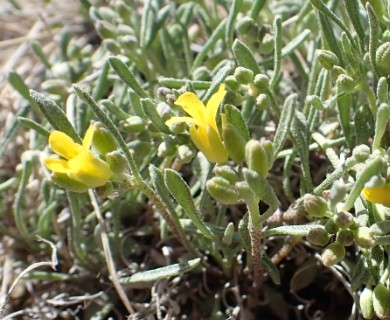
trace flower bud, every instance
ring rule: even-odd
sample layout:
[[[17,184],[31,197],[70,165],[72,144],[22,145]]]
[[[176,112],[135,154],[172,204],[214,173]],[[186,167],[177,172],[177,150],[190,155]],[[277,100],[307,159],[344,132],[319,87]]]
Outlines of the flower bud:
[[[56,184],[61,187],[73,192],[80,193],[82,193],[88,191],[89,187],[85,184],[81,182],[72,179],[68,177],[68,175],[64,173],[53,172],[51,176],[51,180]]]
[[[159,115],[164,122],[171,118],[172,114],[172,110],[170,106],[167,103],[163,102],[159,102],[156,107],[156,109]]]
[[[266,177],[268,173],[269,164],[268,163],[267,154],[262,145],[259,141],[255,140],[251,140],[246,143],[245,150],[245,156],[249,169],[250,169],[256,172],[260,175]]]
[[[255,24],[254,20],[250,17],[249,16],[245,16],[238,20],[237,25],[236,27],[238,32],[241,34],[246,34],[253,28]]]
[[[364,227],[359,227],[355,232],[354,237],[355,235],[355,240],[358,245],[363,248],[369,249],[374,247],[375,246],[374,233],[369,227],[366,227],[362,226]]]
[[[252,199],[254,196],[254,194],[252,190],[246,181],[238,181],[235,185],[235,189],[236,189],[240,197],[240,199],[246,200],[247,199]]]
[[[355,82],[354,81],[350,76],[343,74],[342,74],[337,78],[336,82],[336,86],[338,87],[339,92],[349,92],[353,90],[355,86]]]
[[[118,38],[118,39],[121,45],[121,47],[127,50],[132,51],[136,49],[139,46],[137,38],[133,35],[123,35]]]
[[[373,295],[373,306],[376,316],[380,319],[389,319],[390,317],[390,289],[386,288],[383,284],[379,284],[374,288]]]
[[[306,101],[305,102],[310,105],[315,107],[318,110],[324,110],[326,108],[325,106],[319,97],[315,95],[310,95],[306,97]]]
[[[339,226],[335,223],[333,219],[330,219],[326,222],[325,227],[324,225],[326,231],[330,234],[336,234],[339,229]]]
[[[342,180],[338,180],[334,182],[330,190],[329,198],[330,202],[332,205],[336,205],[338,203],[343,201],[346,195],[348,190],[346,185]]]
[[[364,319],[372,319],[374,315],[373,300],[373,291],[371,288],[365,287],[367,288],[364,288],[360,295],[359,300],[360,309]]]
[[[106,21],[102,20],[98,20],[95,25],[96,30],[99,35],[102,39],[105,39],[110,38],[115,39],[117,36],[116,30],[114,26],[110,23]]]
[[[41,89],[51,94],[63,96],[67,93],[67,89],[65,89],[69,86],[69,82],[67,80],[59,79],[49,79],[41,83]]]
[[[253,71],[244,67],[239,66],[239,67],[236,68],[234,72],[234,75],[238,82],[242,84],[246,84],[251,83],[254,77],[254,75]]]
[[[103,42],[103,46],[111,53],[116,55],[121,53],[121,48],[117,42],[116,40],[112,39],[104,39]]]
[[[158,157],[162,157],[164,158],[168,156],[172,156],[176,151],[176,146],[174,142],[170,139],[166,139],[162,142],[161,142],[158,148],[157,155]]]
[[[227,165],[221,165],[223,166],[217,165],[213,170],[213,171],[217,176],[222,177],[227,180],[232,184],[235,184],[239,179],[237,172],[234,171],[233,168]]]
[[[222,128],[222,136],[225,147],[231,159],[237,163],[241,163],[245,158],[245,146],[246,140],[238,131],[233,124],[229,123],[225,114],[221,114]]]
[[[177,154],[178,158],[181,162],[182,163],[187,163],[191,162],[195,155],[194,151],[186,145],[180,145],[177,150]]]
[[[344,246],[339,243],[335,242],[327,246],[326,248],[323,252],[321,256],[321,259],[324,265],[328,267],[333,265],[341,261],[345,256],[345,250]]]
[[[369,157],[371,152],[370,153],[370,149],[367,145],[361,144],[363,145],[356,146],[353,150],[352,154],[355,159],[360,162],[362,162],[366,161]]]
[[[264,37],[261,44],[259,49],[259,53],[266,55],[272,53],[274,49],[274,41],[273,36],[267,33]]]
[[[305,194],[303,198],[303,205],[307,214],[313,217],[317,217],[317,218],[326,216],[329,209],[328,205],[326,201],[326,200],[321,197],[310,194]]]
[[[127,167],[127,162],[124,156],[120,151],[116,150],[116,151],[111,152],[106,155],[106,160],[111,170],[114,174],[120,174],[124,173]]]
[[[130,116],[130,117],[125,120],[127,121],[121,121],[120,124],[122,130],[128,133],[136,133],[145,130],[146,125],[145,120],[138,116]]]
[[[253,82],[256,87],[262,92],[265,92],[269,87],[269,78],[267,75],[263,74],[258,74],[254,77],[254,81]]]
[[[235,204],[239,201],[239,196],[237,191],[231,183],[227,180],[221,177],[214,177],[206,182],[206,186],[209,193],[214,198],[218,201],[226,205]]]
[[[357,224],[356,223],[352,214],[346,211],[339,211],[334,218],[335,223],[341,228],[345,228],[344,229],[353,227]]]
[[[266,94],[259,94],[256,98],[256,107],[261,110],[265,110],[266,109],[271,105],[271,101],[269,96]]]
[[[93,124],[95,129],[94,132],[92,143],[93,148],[97,153],[101,155],[105,155],[110,152],[117,150],[117,145],[115,140],[111,134],[100,122],[97,122]]]
[[[211,78],[210,74],[210,70],[206,67],[205,66],[201,66],[194,70],[193,75],[193,79],[196,80],[209,81]]]
[[[330,237],[326,230],[323,228],[314,228],[312,229],[311,229],[306,237],[309,242],[314,245],[319,246],[325,246],[329,241]]]
[[[352,231],[348,229],[340,229],[337,234],[336,239],[336,241],[343,245],[344,246],[350,246],[353,244],[354,240],[354,236]]]
[[[318,50],[316,51],[317,57],[319,62],[323,68],[331,71],[334,65],[339,65],[339,60],[337,56],[331,51],[327,50]]]
[[[234,91],[238,90],[240,87],[240,83],[239,83],[234,75],[230,75],[225,78],[224,82],[228,87]]]
[[[347,74],[347,71],[343,68],[339,66],[333,66],[333,74],[336,79],[341,75],[343,74]]]
[[[224,235],[222,239],[222,242],[226,245],[230,245],[232,242],[234,234],[234,225],[231,221],[227,226],[225,230]]]

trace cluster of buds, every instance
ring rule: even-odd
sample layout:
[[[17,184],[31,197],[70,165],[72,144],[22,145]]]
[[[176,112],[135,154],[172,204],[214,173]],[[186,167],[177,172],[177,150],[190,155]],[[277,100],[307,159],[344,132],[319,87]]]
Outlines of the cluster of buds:
[[[359,302],[361,311],[364,319],[371,319],[375,316],[381,319],[390,319],[390,289],[382,283],[378,283],[373,289],[369,287],[364,288],[360,295]]]

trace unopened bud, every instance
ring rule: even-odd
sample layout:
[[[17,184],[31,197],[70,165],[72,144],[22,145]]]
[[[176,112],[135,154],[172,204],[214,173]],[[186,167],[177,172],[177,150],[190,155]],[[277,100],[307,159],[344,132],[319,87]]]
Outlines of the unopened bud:
[[[253,27],[255,23],[253,19],[252,18],[248,16],[245,16],[238,20],[237,25],[236,27],[238,32],[242,34],[247,34]]]
[[[352,227],[356,225],[356,223],[352,214],[346,211],[339,211],[334,219],[335,223],[341,228],[348,228]]]
[[[359,227],[355,232],[354,237],[355,235],[355,241],[360,247],[368,249],[372,248],[375,246],[374,233],[369,227],[366,227],[362,226],[364,227]]]
[[[330,190],[330,191],[329,197],[330,203],[334,205],[344,200],[348,190],[346,185],[342,180],[338,180],[334,182]]]
[[[336,79],[341,75],[343,74],[347,74],[347,71],[343,68],[339,66],[333,66],[333,74]]]
[[[343,74],[341,74],[337,79],[336,81],[336,85],[340,93],[341,92],[349,92],[353,90],[355,86],[355,84],[354,80],[350,76]]]
[[[312,230],[311,228],[306,238],[312,244],[318,246],[325,246],[329,241],[330,237],[326,230],[323,228],[313,228]]]
[[[336,241],[343,245],[344,246],[349,246],[353,244],[354,240],[354,236],[352,231],[348,229],[340,229],[337,234],[336,239]]]
[[[384,319],[386,320],[390,318],[390,289],[389,289],[382,284],[378,284],[374,289],[373,294],[373,306],[376,316],[380,319]]]
[[[245,146],[246,140],[238,131],[233,124],[229,123],[227,118],[225,114],[221,114],[222,128],[222,135],[225,147],[229,155],[234,162],[241,163],[245,158]]]
[[[165,158],[165,157],[173,155],[176,151],[176,146],[174,142],[170,139],[166,139],[162,142],[161,142],[158,148],[157,152],[157,156],[160,157]]]
[[[105,39],[110,38],[115,39],[117,36],[116,30],[114,26],[110,23],[106,21],[102,20],[98,20],[96,23],[95,27],[97,32],[102,39]]]
[[[114,174],[121,174],[126,170],[127,166],[127,162],[123,154],[119,151],[115,151],[108,153],[106,156],[106,160],[111,170]]]
[[[230,75],[225,78],[224,82],[228,87],[234,91],[238,90],[240,87],[240,83],[239,83],[234,75]]]
[[[258,74],[254,77],[254,81],[253,82],[256,87],[262,92],[265,92],[269,87],[269,81],[270,81],[268,76],[264,74]]]
[[[370,148],[366,145],[362,144],[362,145],[357,146],[354,148],[352,153],[354,157],[357,161],[362,162],[366,161],[369,157],[371,152],[370,153]]]
[[[118,44],[116,40],[112,39],[104,39],[103,42],[104,47],[111,53],[116,55],[121,53],[121,48],[119,44]]]
[[[110,152],[117,150],[117,145],[115,140],[110,132],[105,128],[103,126],[100,122],[93,123],[94,129],[95,127],[92,144],[93,148],[97,153],[101,155],[105,155]]]
[[[250,169],[256,172],[261,176],[266,177],[268,173],[269,164],[268,163],[267,154],[262,145],[259,141],[255,140],[251,140],[246,143],[245,149],[245,153],[246,161],[248,165],[249,169]]]
[[[379,46],[376,52],[376,63],[378,67],[383,75],[384,76],[388,76],[390,73],[390,42],[386,42]]]
[[[271,105],[271,101],[269,96],[267,94],[261,93],[263,94],[259,94],[256,98],[256,107],[261,110],[265,110],[266,109]]]
[[[328,205],[326,201],[326,200],[321,197],[310,194],[306,194],[303,198],[303,203],[305,210],[309,216],[316,217],[322,217],[326,216],[329,209]]]
[[[373,290],[370,288],[366,287],[361,293],[359,299],[360,310],[361,310],[364,319],[372,319],[374,315],[373,300]]]
[[[307,95],[305,102],[310,105],[314,107],[318,110],[324,110],[326,108],[325,106],[319,97],[315,95],[309,95],[308,97]]]
[[[144,130],[146,126],[145,120],[138,116],[130,116],[130,117],[125,120],[127,121],[123,121],[120,123],[121,129],[128,133],[135,133],[140,132]]]
[[[321,256],[321,259],[324,265],[328,267],[333,265],[341,261],[345,256],[345,250],[344,246],[339,243],[335,242],[336,243],[332,243],[326,247]]]
[[[259,51],[262,54],[266,55],[272,53],[274,49],[274,41],[273,36],[267,33],[264,37],[260,46]]]
[[[213,198],[222,203],[226,205],[235,204],[239,201],[239,195],[237,191],[231,183],[227,180],[221,177],[214,177],[206,182],[206,186],[208,191]]]
[[[240,66],[236,68],[234,72],[234,75],[238,82],[242,84],[247,84],[252,82],[254,77],[254,74],[252,70]]]
[[[172,114],[172,110],[170,106],[166,103],[165,102],[161,102],[157,104],[156,109],[159,115],[164,122],[171,118]]]
[[[180,145],[177,150],[177,154],[178,158],[181,162],[182,163],[187,163],[191,162],[195,155],[194,151],[186,145]]]
[[[337,56],[331,51],[327,50],[317,50],[316,52],[318,59],[319,62],[323,68],[328,70],[332,70],[333,66],[339,64],[339,60]]]
[[[239,179],[237,172],[234,171],[233,168],[227,165],[223,165],[221,166],[217,165],[213,170],[213,171],[217,176],[222,177],[227,180],[232,184],[236,183]]]
[[[330,234],[336,234],[339,229],[339,226],[335,223],[333,219],[329,219],[326,223],[325,226],[325,230]]]
[[[225,230],[224,235],[222,239],[222,242],[226,245],[230,245],[232,242],[234,234],[234,225],[231,221],[227,226]]]
[[[193,79],[196,80],[209,81],[211,77],[210,76],[210,71],[207,67],[203,66],[201,66],[194,70],[193,75]]]

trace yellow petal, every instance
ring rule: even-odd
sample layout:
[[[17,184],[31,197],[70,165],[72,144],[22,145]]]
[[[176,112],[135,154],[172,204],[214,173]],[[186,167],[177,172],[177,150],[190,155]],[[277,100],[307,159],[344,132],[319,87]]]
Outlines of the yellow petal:
[[[69,171],[69,169],[67,165],[67,161],[62,159],[52,158],[45,158],[44,161],[45,166],[50,170],[54,172],[63,173],[68,173]]]
[[[94,126],[92,123],[88,128],[84,136],[82,144],[83,148],[88,149],[89,149],[92,143],[95,130]]]
[[[197,95],[191,92],[186,92],[181,95],[178,98],[175,102],[175,104],[181,106],[185,112],[191,116],[193,118],[203,123],[205,123],[205,107],[204,105],[197,96]]]
[[[54,131],[50,134],[49,139],[49,144],[52,150],[57,154],[65,158],[66,159],[70,159],[77,155],[80,151],[82,147],[78,144],[74,142],[74,140],[64,133],[59,131]]]
[[[388,183],[383,186],[379,187],[369,188],[365,188],[361,191],[366,199],[371,202],[381,204],[385,206],[390,207],[390,183]]]
[[[167,125],[171,125],[171,124],[184,122],[191,123],[195,124],[199,126],[203,126],[204,124],[196,119],[189,117],[172,117],[172,118],[166,121],[165,124]]]
[[[226,90],[224,85],[222,83],[219,87],[218,91],[214,94],[212,96],[207,103],[206,107],[206,111],[207,117],[206,119],[207,123],[211,125],[216,129],[215,118],[217,112],[220,104],[226,94]]]
[[[197,147],[205,156],[210,162],[224,163],[228,158],[228,154],[222,142],[218,133],[210,126],[201,126],[197,127],[192,125],[190,128],[190,134],[192,139],[194,143]]]
[[[68,165],[70,172],[68,173],[69,177],[73,179],[83,183],[91,188],[93,188],[104,185],[112,177],[112,172],[107,163],[98,158],[94,156],[88,151],[84,149],[83,151],[79,153],[76,157],[68,161]]]

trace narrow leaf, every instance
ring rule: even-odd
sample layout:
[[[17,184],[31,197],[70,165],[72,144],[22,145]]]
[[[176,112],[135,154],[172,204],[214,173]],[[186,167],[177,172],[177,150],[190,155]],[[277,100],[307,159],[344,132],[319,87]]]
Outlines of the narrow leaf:
[[[260,69],[256,60],[250,49],[242,42],[240,40],[236,39],[233,44],[233,49],[232,47],[234,57],[238,64],[240,66],[244,67],[253,71],[255,75],[260,73]]]
[[[170,133],[169,127],[166,125],[158,113],[154,104],[152,100],[147,98],[148,99],[142,99],[141,102],[143,109],[145,113],[156,127],[160,130],[165,133]]]

